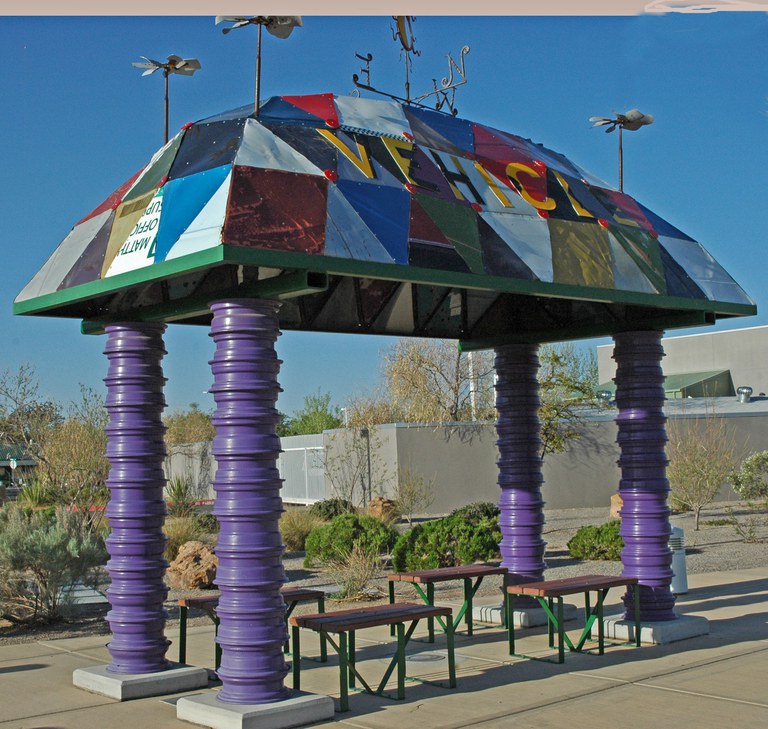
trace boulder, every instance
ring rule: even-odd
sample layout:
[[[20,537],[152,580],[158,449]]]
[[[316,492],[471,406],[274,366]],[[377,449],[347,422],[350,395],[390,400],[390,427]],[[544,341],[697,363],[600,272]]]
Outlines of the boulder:
[[[191,541],[182,545],[175,560],[170,564],[167,573],[169,583],[176,589],[192,590],[197,589],[209,589],[213,588],[218,563],[218,559],[209,545],[199,541]]]
[[[617,493],[611,496],[610,503],[610,518],[615,519],[621,519],[621,509],[623,505],[623,500],[620,494]]]
[[[396,502],[378,495],[370,501],[368,508],[369,515],[383,520],[388,522],[393,520],[399,516],[398,508]]]

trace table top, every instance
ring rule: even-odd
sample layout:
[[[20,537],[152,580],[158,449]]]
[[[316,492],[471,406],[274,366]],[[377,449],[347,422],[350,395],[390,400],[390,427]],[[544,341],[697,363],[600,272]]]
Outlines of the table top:
[[[638,582],[637,578],[617,576],[595,575],[586,575],[555,580],[525,583],[506,586],[506,592],[514,594],[530,595],[544,597],[556,597],[564,595],[580,593],[592,590],[607,589],[612,587],[633,585]]]
[[[458,566],[417,571],[393,573],[388,575],[389,581],[399,581],[415,583],[431,583],[500,574],[506,574],[508,568],[484,564],[471,564]]]
[[[402,622],[440,616],[450,617],[452,612],[450,607],[439,607],[422,604],[404,602],[360,607],[346,610],[297,616],[293,616],[289,619],[290,625],[318,630],[324,630],[332,632],[338,632],[392,624],[396,622]]]

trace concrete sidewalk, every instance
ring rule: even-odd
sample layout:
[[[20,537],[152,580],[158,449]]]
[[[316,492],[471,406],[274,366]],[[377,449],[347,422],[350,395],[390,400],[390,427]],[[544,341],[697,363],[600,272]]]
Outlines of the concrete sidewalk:
[[[564,665],[507,656],[506,635],[500,627],[479,628],[471,639],[458,633],[456,645],[458,687],[453,690],[409,681],[404,702],[352,692],[349,711],[317,726],[337,725],[359,729],[392,728],[529,727],[567,729],[573,726],[596,728],[624,726],[634,729],[719,729],[738,725],[742,729],[764,729],[768,724],[768,568],[761,569],[689,575],[689,593],[678,597],[677,613],[702,616],[709,619],[710,635],[665,645],[609,646],[604,656],[567,653]],[[119,702],[75,688],[71,683],[73,670],[108,662],[105,636],[13,645],[0,649],[0,729],[181,729],[194,726],[176,719],[175,696]],[[416,641],[409,644],[408,675],[446,683],[447,661],[440,638],[434,645]],[[358,667],[367,679],[383,673],[391,640],[386,629],[358,632]],[[302,663],[302,690],[338,697],[338,668],[334,657],[326,665],[307,660]],[[199,627],[190,629],[187,663],[213,667],[213,628]],[[543,627],[519,631],[519,650],[530,655],[548,655]],[[311,656],[319,649],[311,633],[302,634],[302,653]],[[618,609],[619,591],[607,601],[607,612]],[[173,644],[168,658],[175,658]]]

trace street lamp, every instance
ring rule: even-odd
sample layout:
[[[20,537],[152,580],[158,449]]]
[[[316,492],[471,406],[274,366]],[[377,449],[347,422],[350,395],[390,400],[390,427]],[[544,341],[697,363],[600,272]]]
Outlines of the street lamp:
[[[222,32],[226,34],[235,29],[249,25],[257,25],[257,39],[256,75],[255,88],[255,111],[254,116],[259,117],[260,92],[262,27],[266,28],[268,32],[278,38],[285,39],[292,33],[294,27],[303,25],[301,16],[255,16],[251,17],[233,16],[216,16],[215,23],[232,22],[231,26],[223,28]]]
[[[144,62],[136,62],[132,63],[133,67],[145,69],[141,76],[146,76],[151,74],[158,70],[162,69],[165,83],[164,108],[164,142],[167,143],[169,136],[169,85],[168,80],[169,74],[174,73],[189,76],[193,75],[195,71],[202,67],[198,59],[185,59],[175,55],[169,55],[166,64],[143,56]]]
[[[616,114],[615,118],[599,117],[590,117],[589,121],[593,123],[593,127],[606,126],[606,133],[613,132],[617,127],[619,131],[618,139],[619,181],[619,191],[623,191],[623,146],[622,133],[624,129],[631,131],[635,131],[639,129],[643,126],[650,125],[654,120],[653,116],[641,112],[637,109],[633,109],[623,114]]]

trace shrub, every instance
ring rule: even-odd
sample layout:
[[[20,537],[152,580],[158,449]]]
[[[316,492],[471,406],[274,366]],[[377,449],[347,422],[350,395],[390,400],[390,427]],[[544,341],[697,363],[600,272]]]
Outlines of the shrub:
[[[168,540],[165,551],[165,558],[170,563],[175,559],[181,546],[189,541],[210,541],[210,539],[206,540],[206,533],[203,531],[195,518],[191,516],[183,516],[179,517],[170,517],[166,519],[163,529]]]
[[[217,534],[220,530],[220,525],[218,520],[211,512],[205,511],[194,511],[192,516],[202,532],[209,534]]]
[[[500,510],[498,506],[491,502],[476,502],[464,506],[454,510],[449,516],[452,517],[457,516],[465,519],[475,524],[480,522],[483,519],[489,519],[496,518],[500,515]]]
[[[190,517],[194,512],[194,502],[191,484],[188,479],[180,477],[174,477],[169,481],[166,489],[167,497],[169,501],[168,510],[168,515],[174,517]]]
[[[331,498],[323,500],[317,502],[310,507],[310,513],[326,521],[330,521],[337,516],[348,513],[355,513],[356,509],[353,503],[347,499],[339,498]]]
[[[499,557],[499,546],[501,535],[496,518],[481,518],[475,523],[460,516],[454,515],[420,524],[399,537],[393,550],[392,559],[394,569],[398,571],[427,569],[454,566],[493,559]]]
[[[21,506],[32,508],[51,507],[56,504],[58,495],[56,489],[41,480],[35,480],[21,488],[17,497],[17,503]]]
[[[366,594],[366,589],[379,570],[381,558],[379,554],[365,549],[355,543],[349,553],[331,562],[325,567],[325,571],[332,580],[340,586],[340,591],[333,596],[337,599],[354,599]]]
[[[48,514],[37,512],[26,513],[20,507],[5,508],[0,514],[0,614],[13,623],[52,622],[63,619],[63,611],[69,605],[70,593],[64,589],[78,582],[86,581],[96,568],[106,562],[107,554],[103,541],[89,531],[81,515],[58,508],[52,519]]]
[[[736,492],[744,499],[768,499],[768,451],[763,451],[751,455],[742,462],[737,470],[732,473],[729,478]]]
[[[349,554],[355,545],[367,552],[381,554],[389,552],[397,539],[398,534],[394,529],[375,518],[365,515],[360,516],[348,513],[337,516],[330,522],[311,531],[306,540],[305,566],[309,567],[319,564],[329,564],[342,558]]]
[[[613,520],[599,526],[585,526],[580,528],[567,544],[570,556],[575,559],[594,560],[620,560],[624,544],[619,532],[621,520]]]
[[[284,512],[279,522],[281,536],[287,550],[292,551],[304,551],[307,537],[313,530],[325,524],[323,519],[312,513],[310,509],[302,508],[298,509],[290,509]]]

